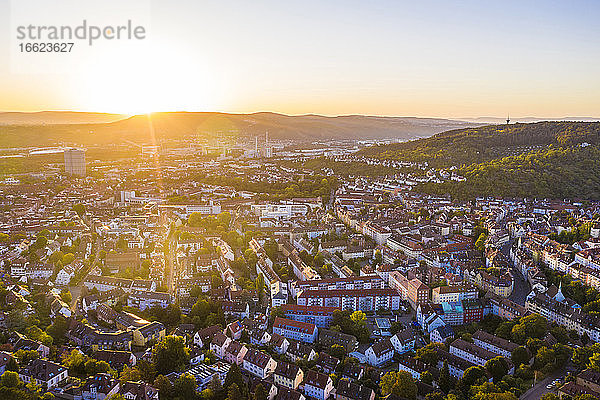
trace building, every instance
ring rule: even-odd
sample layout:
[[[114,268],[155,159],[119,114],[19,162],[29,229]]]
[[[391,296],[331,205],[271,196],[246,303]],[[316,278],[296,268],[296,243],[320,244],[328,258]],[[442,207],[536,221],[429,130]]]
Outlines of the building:
[[[512,353],[519,345],[497,336],[491,334],[481,330],[479,330],[472,335],[474,344],[478,345],[478,346],[494,353],[498,355],[502,356],[507,359],[511,358]]]
[[[372,345],[366,350],[365,355],[368,364],[372,366],[379,367],[385,364],[390,361],[393,357],[394,353],[394,347],[390,339],[386,338]]]
[[[445,286],[437,287],[432,290],[432,297],[431,301],[435,304],[440,304],[446,302],[458,302],[464,299],[474,299],[478,298],[478,292],[477,288],[471,285],[462,285],[458,286]]]
[[[341,379],[338,383],[335,394],[335,400],[375,400],[375,393],[372,389],[365,386],[357,384],[345,379]]]
[[[242,366],[243,369],[261,379],[264,379],[273,374],[277,365],[277,362],[267,354],[250,348],[244,356]]]
[[[25,383],[32,383],[38,385],[47,390],[58,385],[68,378],[68,370],[64,366],[49,361],[38,359],[34,359],[30,364],[20,369],[18,373],[21,380]]]
[[[85,150],[83,149],[69,148],[64,150],[64,159],[65,173],[70,175],[86,176],[86,165]]]
[[[498,355],[477,345],[473,343],[466,342],[465,340],[459,338],[452,342],[450,346],[450,353],[455,355],[465,360],[477,365],[484,366],[487,361],[497,356]]]
[[[324,400],[328,399],[330,394],[333,389],[333,382],[330,376],[325,374],[320,373],[313,370],[309,370],[305,375],[304,386],[304,392],[307,397],[313,398],[319,400]]]
[[[332,307],[305,306],[290,304],[286,304],[281,306],[285,318],[307,323],[315,324],[319,328],[328,328],[333,320],[333,312],[339,308]]]
[[[334,290],[305,290],[298,296],[297,303],[303,306],[319,306],[332,307],[344,309],[368,311],[383,310],[398,310],[400,306],[401,297],[394,289],[366,289],[342,290],[336,289]]]
[[[355,336],[339,332],[326,329],[319,329],[319,344],[325,348],[329,348],[334,345],[341,345],[348,354],[356,350],[358,346],[358,341]]]
[[[288,363],[284,362],[278,362],[273,374],[274,382],[276,385],[284,387],[290,389],[297,389],[302,382],[304,377],[303,371],[295,364]]]
[[[416,339],[416,333],[411,329],[407,329],[398,332],[390,338],[392,344],[396,353],[401,354],[414,350]]]
[[[314,343],[317,338],[318,331],[316,325],[308,323],[277,317],[274,322],[273,327],[273,332],[278,334],[286,338],[297,340],[308,343]]]

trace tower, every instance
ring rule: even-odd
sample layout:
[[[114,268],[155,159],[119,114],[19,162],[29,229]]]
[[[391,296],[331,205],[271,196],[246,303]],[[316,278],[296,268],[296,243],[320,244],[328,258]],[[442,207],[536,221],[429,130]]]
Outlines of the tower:
[[[510,118],[509,115],[507,115],[506,123],[508,126],[510,122]]]
[[[256,136],[255,139],[255,151],[257,157],[259,153],[259,151],[258,136]]]
[[[68,148],[64,150],[64,156],[65,174],[73,175],[86,176],[86,170],[85,149]]]

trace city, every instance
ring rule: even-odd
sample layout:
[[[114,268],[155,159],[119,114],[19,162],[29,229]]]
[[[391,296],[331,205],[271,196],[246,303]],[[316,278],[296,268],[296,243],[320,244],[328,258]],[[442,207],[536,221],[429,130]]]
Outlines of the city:
[[[483,197],[465,201],[416,192],[418,182],[464,181],[459,174],[412,163],[396,164],[360,156],[361,143],[327,144],[328,153],[308,156],[299,143],[293,147],[266,136],[227,147],[178,143],[134,146],[120,158],[100,159],[82,147],[35,149],[24,157],[55,160],[38,171],[10,176],[3,181],[0,254],[3,261],[2,290],[2,371],[16,371],[20,380],[64,399],[105,399],[116,393],[132,399],[179,398],[178,392],[212,398],[357,399],[391,398],[397,384],[402,398],[438,399],[456,392],[458,397],[493,385],[510,398],[538,398],[546,392],[574,398],[580,394],[599,395],[596,344],[600,339],[600,218],[600,203]],[[331,167],[343,163],[350,171],[365,166],[398,169],[395,175],[369,176],[336,174]],[[307,169],[312,160],[321,160],[315,169]],[[412,173],[399,172],[410,166]]]

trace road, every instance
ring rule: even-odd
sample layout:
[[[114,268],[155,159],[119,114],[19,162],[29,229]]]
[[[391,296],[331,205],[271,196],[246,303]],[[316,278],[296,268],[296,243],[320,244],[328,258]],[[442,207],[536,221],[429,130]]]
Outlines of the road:
[[[527,295],[531,292],[531,288],[529,283],[523,276],[519,270],[512,266],[512,272],[514,279],[514,286],[512,294],[509,297],[510,300],[516,303],[524,306]],[[500,250],[508,258],[510,258],[509,253],[511,247],[514,241],[512,240]]]
[[[541,398],[544,394],[552,392],[556,394],[557,390],[556,386],[551,389],[547,389],[546,386],[556,379],[560,377],[563,382],[567,374],[573,368],[567,368],[555,372],[536,384],[535,386],[520,396],[520,400],[536,400]]]

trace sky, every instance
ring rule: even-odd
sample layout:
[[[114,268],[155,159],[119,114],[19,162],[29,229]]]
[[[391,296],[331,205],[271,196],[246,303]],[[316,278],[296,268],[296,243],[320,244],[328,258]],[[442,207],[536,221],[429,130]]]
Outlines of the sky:
[[[483,116],[600,117],[600,1],[383,1],[326,0],[282,1],[162,1],[144,0],[139,15],[129,10],[127,16],[146,25],[148,37],[140,43],[105,42],[85,49],[77,43],[77,52],[61,58],[52,69],[46,55],[15,55],[15,5],[9,0],[0,1],[0,111],[71,110],[128,113],[174,110],[240,112],[274,111],[289,114],[311,113],[328,115],[355,114],[462,118]],[[82,20],[80,12],[65,10],[62,16],[75,22]],[[96,14],[90,11],[85,17],[92,20]]]

